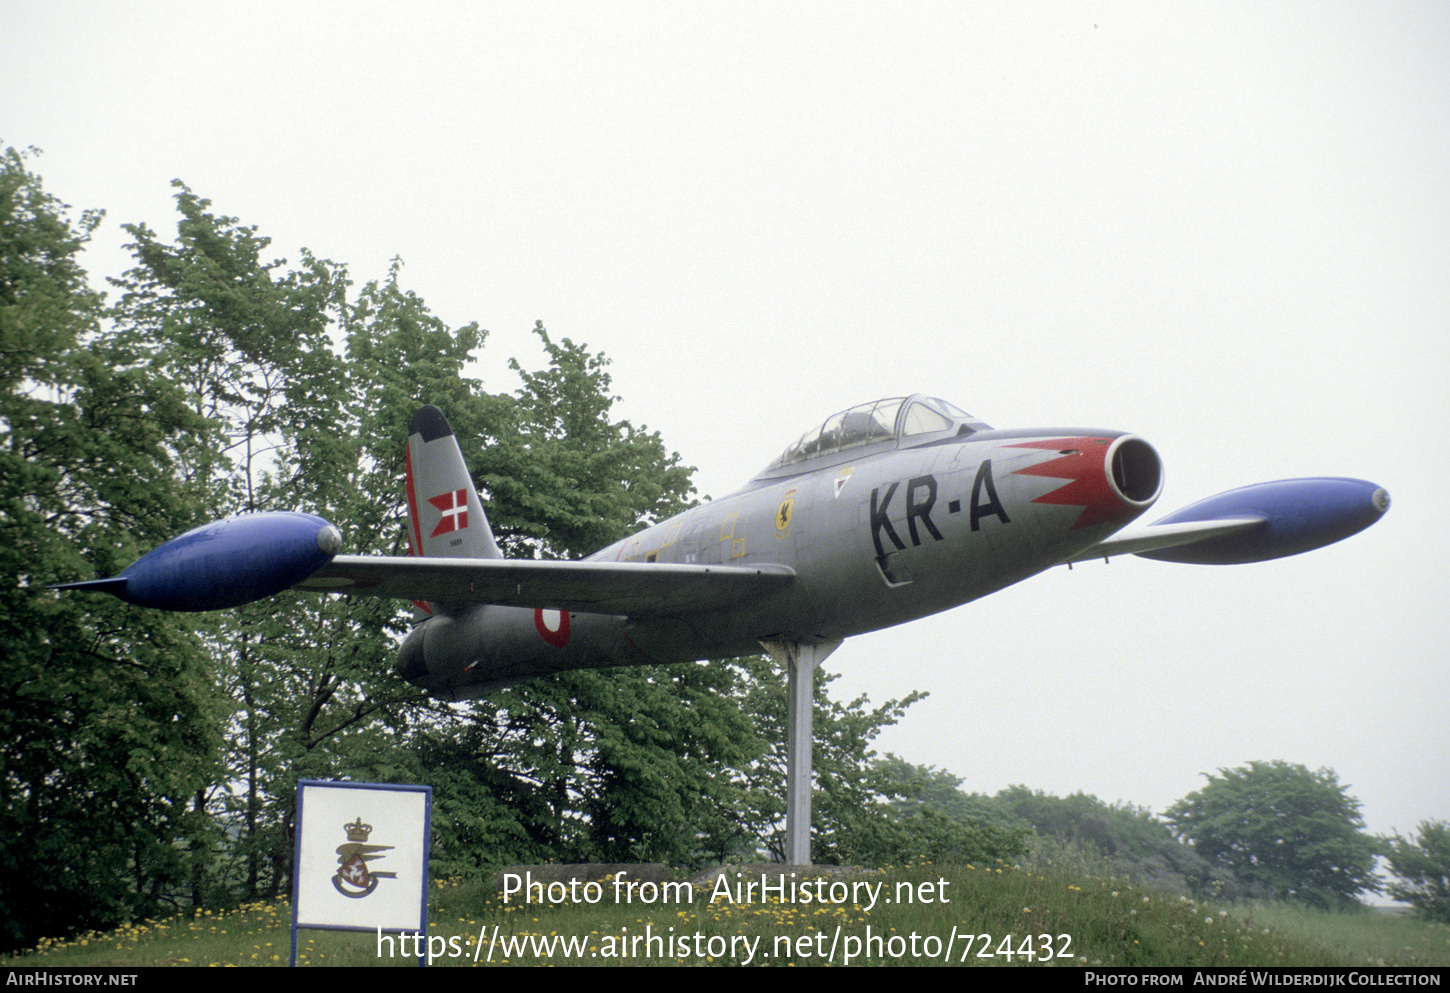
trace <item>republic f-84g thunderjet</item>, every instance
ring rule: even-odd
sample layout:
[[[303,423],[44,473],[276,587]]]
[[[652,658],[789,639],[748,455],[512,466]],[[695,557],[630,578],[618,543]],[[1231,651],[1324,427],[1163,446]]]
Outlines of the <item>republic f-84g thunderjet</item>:
[[[346,556],[337,530],[320,517],[291,511],[255,514],[206,525],[161,545],[115,577],[61,587],[105,591],[138,605],[184,611],[220,609],[254,601],[290,589],[415,600],[423,615],[400,647],[399,670],[407,680],[446,700],[468,697],[508,683],[572,669],[689,661],[769,651],[786,662],[791,678],[791,766],[790,861],[803,862],[808,808],[811,679],[814,666],[849,636],[892,626],[978,599],[1058,565],[1128,553],[1173,562],[1219,564],[1246,563],[1296,554],[1348,537],[1377,521],[1390,505],[1387,491],[1369,482],[1342,478],[1295,479],[1254,485],[1217,494],[1131,533],[1119,533],[1154,504],[1162,488],[1162,462],[1151,444],[1126,432],[1069,428],[997,430],[941,399],[918,395],[861,403],[806,431],[740,491],[668,519],[577,562],[503,559],[456,440],[442,412],[425,405],[409,425],[406,484],[412,556]]]

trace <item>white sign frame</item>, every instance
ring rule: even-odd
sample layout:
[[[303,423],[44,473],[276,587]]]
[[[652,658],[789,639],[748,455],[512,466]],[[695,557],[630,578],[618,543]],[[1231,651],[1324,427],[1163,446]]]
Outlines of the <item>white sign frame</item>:
[[[431,834],[431,786],[308,780],[298,782],[293,882],[293,965],[296,957],[296,933],[299,926],[310,929],[427,933],[428,858]]]

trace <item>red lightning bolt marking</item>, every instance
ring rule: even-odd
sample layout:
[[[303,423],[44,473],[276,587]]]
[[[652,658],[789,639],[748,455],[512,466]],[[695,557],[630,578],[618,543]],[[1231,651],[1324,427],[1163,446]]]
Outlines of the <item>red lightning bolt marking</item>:
[[[1075,437],[1023,443],[1009,447],[1036,448],[1065,452],[1061,457],[1019,470],[1015,474],[1067,479],[1068,482],[1035,499],[1034,503],[1080,506],[1084,508],[1072,528],[1076,529],[1116,520],[1124,507],[1112,489],[1107,477],[1104,460],[1112,439],[1088,437]]]

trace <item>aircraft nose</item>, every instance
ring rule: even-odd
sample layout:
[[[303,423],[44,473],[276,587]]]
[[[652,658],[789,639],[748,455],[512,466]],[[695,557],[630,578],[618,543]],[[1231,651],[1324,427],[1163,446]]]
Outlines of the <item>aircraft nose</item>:
[[[1018,477],[1039,477],[1024,483],[1037,493],[1030,501],[1039,507],[1061,506],[1066,512],[1078,508],[1075,520],[1068,514],[1053,515],[1070,521],[1073,530],[1105,524],[1121,527],[1139,516],[1155,502],[1161,492],[1163,477],[1161,460],[1151,445],[1139,437],[1123,434],[1086,435],[1045,439],[1020,444],[1014,447],[1040,449],[1056,456],[1015,471]]]

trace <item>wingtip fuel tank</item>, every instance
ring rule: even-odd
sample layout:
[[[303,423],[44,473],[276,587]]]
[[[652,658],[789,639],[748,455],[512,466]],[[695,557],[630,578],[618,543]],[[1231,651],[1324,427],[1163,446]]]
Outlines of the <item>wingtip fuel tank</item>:
[[[200,526],[153,549],[114,578],[58,585],[54,588],[107,592],[138,606],[190,612],[224,609],[260,600],[292,587],[330,562],[341,549],[341,536],[335,527],[321,517],[297,512],[264,512],[236,517]]]
[[[1258,517],[1263,524],[1240,532],[1183,545],[1135,553],[1142,557],[1180,563],[1203,564],[1239,564],[1269,560],[1309,551],[1345,539],[1377,522],[1389,508],[1390,498],[1386,489],[1366,480],[1335,477],[1315,477],[1262,483],[1226,491],[1197,502],[1155,522],[1154,526]]]

